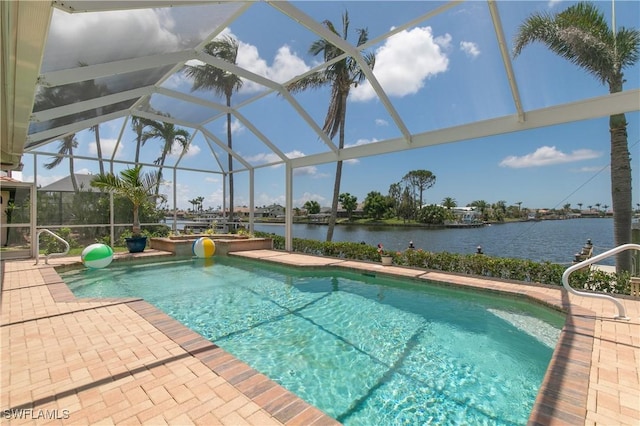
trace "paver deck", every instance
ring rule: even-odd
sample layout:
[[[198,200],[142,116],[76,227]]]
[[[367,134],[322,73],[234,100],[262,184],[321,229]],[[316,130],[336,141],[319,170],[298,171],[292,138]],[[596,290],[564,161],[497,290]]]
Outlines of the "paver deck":
[[[60,278],[53,266],[79,263],[79,258],[66,257],[35,265],[34,259],[2,262],[0,417],[11,424],[76,424],[329,425],[337,422],[218,347],[140,299],[76,299]],[[565,311],[567,320],[529,420],[530,424],[640,425],[640,299],[620,298],[631,320],[613,320],[617,312],[611,302],[571,295],[559,287],[529,285],[399,267],[265,250],[257,250],[234,255],[303,267],[336,267],[481,288],[491,291],[519,294]],[[167,255],[149,250],[136,257]]]

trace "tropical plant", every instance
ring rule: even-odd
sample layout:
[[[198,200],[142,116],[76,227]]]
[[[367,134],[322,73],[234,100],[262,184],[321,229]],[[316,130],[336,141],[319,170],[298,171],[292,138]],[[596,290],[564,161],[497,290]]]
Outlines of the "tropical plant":
[[[216,95],[221,95],[225,96],[227,108],[231,106],[231,101],[233,93],[238,91],[242,87],[243,82],[239,76],[211,65],[205,64],[197,65],[187,66],[186,75],[194,79],[191,91],[203,89],[213,90]],[[204,46],[203,51],[209,55],[218,58],[235,65],[237,59],[239,43],[236,39],[227,36],[212,41]],[[233,155],[229,152],[228,157],[229,187],[229,219],[233,220],[234,208],[233,162]],[[231,113],[227,111],[227,141],[228,147],[231,153],[233,144],[232,141],[232,130]]]
[[[308,214],[316,214],[320,212],[320,205],[317,201],[311,200],[307,200],[309,201],[306,201],[303,207],[306,209]]]
[[[69,160],[69,169],[70,177],[75,193],[79,193],[79,187],[76,178],[74,168],[74,164],[73,149],[79,145],[74,133],[66,136],[59,142],[58,153],[51,162],[43,164],[46,169],[50,170],[58,166],[66,156]]]
[[[389,207],[389,198],[384,196],[378,191],[372,191],[367,194],[365,199],[363,208],[364,212],[368,217],[378,220],[382,218],[387,211]]]
[[[131,129],[135,132],[136,136],[136,148],[134,161],[136,165],[139,162],[140,150],[142,143],[143,145],[142,138],[143,134],[146,127],[150,125],[154,121],[141,117],[133,116],[131,120]]]
[[[309,53],[315,56],[322,54],[325,62],[331,62],[328,66],[320,71],[312,73],[288,85],[287,89],[293,92],[297,92],[311,88],[319,88],[327,85],[331,86],[330,102],[323,127],[323,131],[332,139],[339,133],[338,149],[343,150],[345,141],[345,128],[347,100],[352,86],[356,86],[365,80],[365,75],[358,62],[355,58],[347,55],[336,61],[335,59],[345,54],[345,52],[327,40],[322,39],[314,42],[309,49]],[[326,240],[331,242],[336,221],[343,161],[339,159],[336,163],[336,173],[335,177],[331,211],[328,226]],[[342,34],[339,34],[332,22],[328,20],[323,21],[322,25],[337,36],[347,40],[350,21],[346,10],[342,18]],[[357,29],[358,37],[356,46],[360,46],[368,41],[368,29]],[[370,69],[374,69],[375,55],[363,52],[362,56],[366,64]]]
[[[445,197],[442,201],[442,206],[449,210],[454,208],[457,207],[457,203],[455,199],[451,197]]]
[[[142,206],[151,203],[151,200],[155,198],[153,191],[159,181],[159,172],[154,173],[148,172],[142,174],[142,165],[137,165],[132,168],[126,169],[120,172],[119,177],[112,173],[96,175],[91,182],[91,186],[125,197],[132,203],[133,221],[132,231],[134,236],[139,236],[141,232],[139,217],[139,211]]]
[[[106,95],[110,94],[106,85],[97,83],[92,79],[80,82],[73,86],[72,92],[75,92],[75,96],[76,100],[83,99],[96,99]],[[96,150],[99,166],[100,173],[104,173],[104,162],[101,143],[99,123],[94,125],[89,129],[95,135]],[[97,107],[97,113],[99,117],[102,113],[103,107]],[[86,67],[87,63],[80,62],[79,67]]]
[[[528,17],[520,27],[515,39],[514,56],[518,56],[524,47],[536,41],[544,44],[553,52],[575,64],[597,78],[603,84],[607,84],[611,93],[622,92],[624,79],[623,69],[634,65],[640,57],[640,31],[622,27],[618,29],[609,27],[603,14],[593,3],[581,2],[571,6],[557,14],[535,13]],[[624,114],[614,114],[609,119],[611,154],[611,191],[614,216],[614,238],[617,246],[631,242],[632,198],[631,172],[630,157],[627,139],[627,122]],[[616,265],[618,273],[631,270],[631,255],[629,250],[617,254]]]
[[[426,224],[437,225],[444,224],[445,220],[451,217],[450,212],[444,207],[432,204],[423,207],[419,210],[418,217],[418,221]]]
[[[167,154],[170,152],[175,143],[179,144],[183,150],[187,149],[190,135],[188,131],[175,127],[174,123],[169,123],[150,120],[145,124],[151,129],[144,132],[141,139],[143,146],[149,139],[159,139],[163,143],[160,156],[153,163],[159,166],[158,173],[158,179],[156,184],[155,193],[156,197],[159,193],[159,190],[162,178],[162,172],[166,159]]]
[[[357,197],[352,195],[349,193],[342,193],[339,197],[339,201],[342,206],[346,211],[349,220],[351,220],[353,211],[357,208]]]

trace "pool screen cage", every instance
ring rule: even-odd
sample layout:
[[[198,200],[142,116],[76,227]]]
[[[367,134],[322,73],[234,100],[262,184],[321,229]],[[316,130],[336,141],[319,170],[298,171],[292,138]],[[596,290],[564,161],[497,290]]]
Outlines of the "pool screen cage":
[[[89,190],[87,177],[102,172],[118,172],[134,164],[163,173],[159,192],[165,195],[164,213],[175,218],[182,186],[190,182],[208,182],[208,191],[222,194],[218,212],[228,213],[231,175],[235,186],[246,189],[246,222],[253,231],[256,189],[264,173],[279,173],[284,204],[286,249],[291,250],[294,174],[304,169],[409,150],[422,149],[441,144],[472,140],[632,112],[637,116],[640,94],[638,79],[632,74],[624,90],[614,94],[567,88],[561,103],[550,105],[523,88],[544,86],[536,71],[512,57],[510,41],[525,15],[513,13],[517,2],[463,2],[459,1],[391,2],[329,2],[170,0],[120,1],[58,0],[0,2],[2,29],[2,108],[2,171],[26,170],[37,191],[28,197],[13,198],[14,205],[26,202],[37,214],[20,223],[32,237],[37,229],[70,227],[72,235],[94,238],[117,238],[115,229],[130,226],[130,219],[111,197]],[[462,28],[469,39],[483,40],[483,53],[495,59],[489,64],[479,61],[468,67],[456,67],[458,83],[467,89],[460,94],[440,92],[436,81],[434,92],[416,90],[411,96],[423,101],[420,115],[393,83],[382,77],[382,60],[373,70],[367,66],[367,55],[382,51],[400,37],[415,32],[426,33],[443,51],[447,37],[457,36]],[[384,138],[341,146],[322,130],[330,91],[298,92],[289,89],[306,77],[325,70],[346,57],[362,68],[370,101],[376,103],[376,113],[389,126]],[[204,67],[241,83],[229,99],[224,91],[194,90],[193,67]],[[275,64],[265,71],[245,58],[268,34],[274,45],[260,47],[287,54],[293,65],[275,72]],[[326,29],[325,18],[339,24],[347,9],[357,25],[369,26],[368,42],[355,45],[355,30],[348,39]],[[240,61],[227,61],[209,49],[211,41],[236,39]],[[341,53],[324,62],[320,56],[303,57],[306,48],[321,39]],[[438,115],[444,101],[474,109],[471,115],[456,114]],[[554,78],[572,80],[580,71],[559,67]],[[234,147],[228,147],[227,124],[243,128],[234,137]],[[501,99],[502,107],[493,110],[482,107],[488,97]],[[143,217],[144,226],[162,226],[163,217]],[[525,2],[528,15],[547,3]],[[49,182],[44,176],[54,169],[63,182]],[[265,111],[277,112],[265,119]],[[451,27],[437,30],[448,21]]]

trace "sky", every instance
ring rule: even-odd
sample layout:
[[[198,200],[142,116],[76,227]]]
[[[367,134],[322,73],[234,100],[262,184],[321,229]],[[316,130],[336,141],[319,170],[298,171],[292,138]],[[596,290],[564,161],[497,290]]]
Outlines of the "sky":
[[[391,184],[399,182],[410,170],[430,170],[436,177],[436,184],[424,192],[424,203],[437,205],[450,196],[461,207],[477,200],[536,208],[611,206],[609,157],[610,145],[608,119],[604,118],[345,161],[340,192],[349,192],[362,202],[372,190],[386,195]],[[419,133],[515,114],[515,109],[486,2],[470,0],[372,45],[367,51],[376,55],[374,74],[410,132]],[[104,54],[114,59],[132,57],[137,51],[164,52],[192,46],[210,33],[223,19],[212,15],[205,6],[72,15],[56,11],[50,27],[49,43],[43,62],[43,71],[54,71],[80,63],[97,63]],[[281,96],[271,93],[239,109],[248,122],[233,119],[233,147],[255,167],[255,206],[286,203],[284,165],[265,166],[277,157],[246,123],[250,123],[290,158],[327,152],[327,147]],[[307,51],[319,37],[267,4],[258,1],[221,33],[239,41],[238,64],[254,73],[281,83],[316,66],[320,60]],[[607,94],[609,89],[594,77],[538,44],[531,44],[512,63],[525,111]],[[367,28],[370,40],[439,6],[440,2],[312,1],[293,4],[305,13],[321,21],[328,18],[340,31],[343,12],[348,11],[350,22],[348,41],[355,42],[358,28]],[[352,89],[347,106],[345,146],[352,146],[379,142],[401,136],[401,131],[367,81]],[[164,171],[169,207],[173,206],[172,182],[177,182],[177,208],[191,208],[190,200],[203,196],[203,208],[217,208],[223,204],[222,174]],[[302,207],[306,201],[314,201],[330,207],[335,173],[334,163],[294,169],[293,207]],[[177,118],[200,123],[217,138],[226,143],[226,118],[213,108],[194,109],[186,103],[160,95],[153,95],[150,106]],[[519,24],[533,12],[557,13],[575,2],[559,1],[514,1],[497,3],[509,49]],[[197,170],[226,168],[226,153],[196,132],[188,151],[182,155],[177,148],[166,162]],[[102,150],[111,156],[121,133],[115,160],[133,160],[135,136],[121,118],[100,125]],[[640,112],[626,114],[633,175],[633,207],[640,208]],[[294,98],[321,128],[329,103],[329,87],[294,94]],[[640,28],[640,1],[615,1],[616,27]],[[223,104],[222,98],[207,92],[191,90],[191,82],[184,73],[173,74],[162,87]],[[38,185],[45,186],[68,175],[68,161],[49,171],[41,166],[53,158],[39,153],[36,161]],[[234,179],[234,206],[249,205],[248,172],[238,172]],[[76,134],[79,144],[75,154],[84,158],[96,155],[95,135],[88,130]],[[234,106],[260,95],[262,87],[247,80],[233,98]],[[640,64],[625,70],[625,89],[640,87]],[[75,159],[75,173],[98,173],[97,162],[86,159]],[[159,142],[149,141],[143,148],[142,160],[151,163],[159,154]],[[34,160],[25,155],[22,180],[34,181]],[[611,23],[611,1],[595,2]],[[41,153],[56,153],[58,141],[37,149]],[[235,161],[236,171],[244,167]],[[115,171],[125,167],[116,163]]]

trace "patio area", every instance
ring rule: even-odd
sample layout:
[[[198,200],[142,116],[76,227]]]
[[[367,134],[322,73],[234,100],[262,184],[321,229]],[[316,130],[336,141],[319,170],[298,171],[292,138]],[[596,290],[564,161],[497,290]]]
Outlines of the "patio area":
[[[2,262],[1,414],[13,424],[122,424],[329,425],[337,422],[218,347],[180,324],[141,299],[76,299],[53,267],[78,263],[80,258],[68,257],[34,265],[34,259]],[[564,310],[568,316],[530,418],[529,424],[639,424],[640,417],[640,299],[621,298],[630,320],[612,320],[617,311],[611,302],[573,296],[556,287],[526,285],[406,268],[268,250],[254,250],[231,254],[301,267],[321,267],[329,265],[340,268],[443,282],[453,285],[478,287],[489,291],[515,293]],[[156,250],[148,250],[134,257],[171,256]]]

